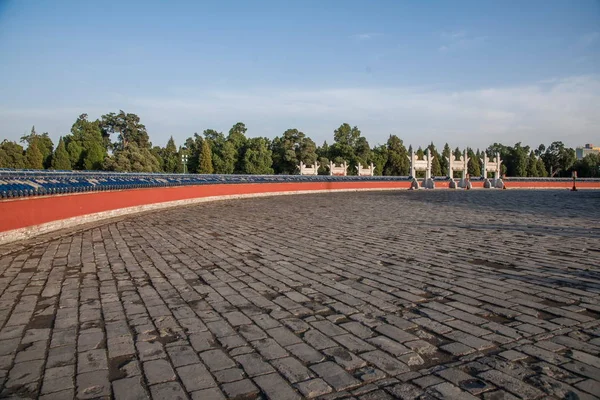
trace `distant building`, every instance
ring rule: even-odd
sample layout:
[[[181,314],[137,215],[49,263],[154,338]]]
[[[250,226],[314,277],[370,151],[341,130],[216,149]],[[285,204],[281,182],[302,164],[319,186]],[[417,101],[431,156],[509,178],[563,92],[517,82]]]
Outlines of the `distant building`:
[[[595,147],[591,144],[585,144],[585,146],[576,148],[576,156],[578,160],[579,160],[583,159],[586,155],[591,154],[600,154],[600,147]]]

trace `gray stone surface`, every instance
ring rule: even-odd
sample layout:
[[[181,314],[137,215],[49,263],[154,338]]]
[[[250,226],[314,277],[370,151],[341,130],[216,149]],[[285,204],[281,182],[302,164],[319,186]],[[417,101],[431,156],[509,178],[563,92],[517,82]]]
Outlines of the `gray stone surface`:
[[[0,398],[89,398],[139,399],[310,398],[406,399],[419,398],[597,398],[600,394],[600,247],[598,192],[539,191],[399,192],[318,194],[209,203],[113,220],[73,230],[41,236],[32,241],[0,246]]]

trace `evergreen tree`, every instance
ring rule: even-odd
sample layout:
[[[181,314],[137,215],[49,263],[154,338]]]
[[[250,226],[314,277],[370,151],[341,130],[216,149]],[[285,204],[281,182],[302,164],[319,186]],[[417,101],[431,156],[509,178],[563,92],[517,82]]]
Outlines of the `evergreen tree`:
[[[306,137],[304,133],[294,129],[289,129],[284,132],[282,136],[274,139],[271,145],[273,156],[273,168],[276,174],[294,174],[297,170],[298,166],[301,161],[308,165],[312,165],[317,160],[316,145],[311,139]]]
[[[467,150],[467,156],[469,159],[467,166],[467,173],[468,173],[470,177],[476,177],[481,176],[481,165],[478,156],[473,151],[470,147]]]
[[[272,168],[272,153],[268,145],[268,139],[260,137],[254,138],[248,140],[244,155],[242,166],[243,166],[242,173],[247,174],[273,174],[274,172]]]
[[[106,155],[106,151],[104,147],[102,142],[94,141],[86,144],[86,149],[84,153],[83,162],[83,170],[103,170],[103,165],[104,159]]]
[[[41,134],[37,134],[34,127],[32,127],[30,134],[25,136],[21,137],[21,142],[26,142],[29,146],[34,143],[35,143],[38,150],[42,154],[43,164],[43,168],[50,168],[51,164],[51,160],[53,152],[53,143],[49,136],[47,132]]]
[[[445,143],[440,159],[441,175],[444,176],[448,176],[449,163],[448,159],[450,156],[451,152],[448,143]]]
[[[55,170],[69,170],[72,168],[70,158],[65,145],[64,140],[61,136],[52,158],[51,164],[51,168]]]
[[[374,165],[375,169],[374,175],[383,175],[385,166],[387,162],[388,158],[388,150],[385,145],[381,145],[376,147],[372,150],[372,161]]]
[[[247,148],[246,143],[248,139],[246,138],[245,133],[248,131],[244,123],[238,122],[230,129],[228,135],[227,140],[235,150],[235,154],[234,171],[237,173],[244,173],[245,165],[244,167],[245,160],[244,162],[245,153]]]
[[[432,163],[432,176],[443,176],[441,165],[441,156],[437,151],[437,150],[435,146],[432,141],[431,144],[426,148],[430,150],[430,151],[433,158]]]
[[[548,173],[545,166],[544,162],[541,157],[537,159],[537,164],[536,169],[539,177],[548,177]]]
[[[202,148],[201,150],[199,164],[199,168],[198,173],[203,174],[213,174],[213,169],[212,154],[210,145],[208,140],[204,140],[202,144]]]
[[[43,156],[37,146],[37,142],[33,141],[26,151],[26,168],[31,169],[43,169]]]
[[[409,174],[410,164],[407,151],[401,139],[394,135],[390,135],[386,144],[387,152],[387,160],[383,169],[383,175],[392,176],[404,176]]]
[[[6,140],[3,140],[0,144],[0,168],[9,168],[20,169],[25,168],[26,162],[24,154],[24,150],[22,146],[14,142]]]
[[[537,167],[537,158],[535,155],[534,151],[531,151],[527,160],[527,167],[526,176],[531,177],[538,177],[539,173]]]
[[[460,147],[456,147],[453,153],[453,156],[454,154],[456,160],[462,160],[462,155],[463,155],[459,148]]]
[[[71,167],[73,169],[82,169],[83,163],[83,152],[84,152],[83,148],[78,141],[75,140],[69,135],[64,138],[67,144],[67,152],[69,156]]]
[[[72,169],[95,170],[101,170],[107,153],[100,125],[100,121],[88,121],[88,114],[81,114],[72,126],[71,133],[64,138]]]
[[[112,144],[114,151],[112,157],[106,157],[104,163],[105,169],[116,171],[147,172],[161,172],[163,168],[161,163],[152,151],[152,144],[149,139],[149,136],[144,125],[140,123],[140,118],[135,114],[125,112],[120,110],[119,114],[111,113],[104,115],[101,120],[96,122],[100,129],[100,141],[102,144],[104,139],[114,132],[118,134],[117,141]],[[96,141],[98,135],[94,135]]]
[[[179,155],[173,137],[171,136],[166,146],[162,152],[161,157],[162,159],[163,171],[167,173],[175,173],[179,172],[180,168],[181,161],[179,159]]]

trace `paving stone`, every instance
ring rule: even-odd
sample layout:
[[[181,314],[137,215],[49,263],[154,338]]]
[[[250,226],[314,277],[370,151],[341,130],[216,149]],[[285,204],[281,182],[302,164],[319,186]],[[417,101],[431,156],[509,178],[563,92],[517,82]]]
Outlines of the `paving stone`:
[[[296,359],[292,357],[288,357],[280,359],[274,360],[273,359],[272,363],[277,369],[290,383],[295,383],[309,379],[315,375],[309,370],[300,362]]]
[[[217,388],[211,388],[207,389],[201,390],[191,393],[192,400],[225,400],[226,398],[222,392]]]
[[[146,391],[142,385],[139,377],[137,378],[126,378],[113,381],[112,384],[113,392],[115,400],[141,400],[150,399]]]
[[[309,364],[319,363],[324,360],[325,356],[310,346],[304,343],[300,343],[300,344],[289,346],[286,349],[303,362]]]
[[[288,352],[282,347],[273,339],[264,339],[252,343],[257,350],[265,359],[270,360],[274,359],[281,358],[288,356]]]
[[[143,366],[144,374],[149,385],[171,381],[175,380],[176,376],[169,362],[163,359],[154,360],[145,362],[144,361]]]
[[[522,381],[504,373],[496,370],[489,370],[479,374],[478,377],[482,379],[490,382],[524,399],[537,398],[544,394],[539,390],[527,384]]]
[[[316,330],[312,329],[306,332],[305,331],[303,338],[305,342],[314,348],[318,350],[326,349],[327,348],[336,346],[336,343],[330,339],[322,333]]]
[[[220,387],[227,397],[232,398],[255,398],[260,392],[258,388],[248,379],[243,380],[225,384]]]
[[[449,383],[445,382],[437,385],[431,386],[426,389],[427,392],[432,394],[437,397],[445,399],[468,400],[474,400],[478,398],[474,396]]]
[[[302,382],[297,384],[298,390],[307,398],[312,398],[327,394],[331,392],[332,388],[328,385],[320,378],[316,378]]]
[[[366,340],[370,343],[395,356],[400,356],[411,352],[411,350],[407,347],[384,336],[376,336],[376,337]]]
[[[238,368],[229,369],[218,371],[214,373],[215,379],[220,383],[227,383],[232,382],[243,379],[245,375],[243,370]]]
[[[373,364],[385,372],[391,375],[397,375],[403,372],[409,371],[410,369],[407,365],[399,361],[393,357],[379,350],[374,351],[361,354],[361,357],[368,362]]]
[[[324,350],[324,353],[328,356],[333,358],[335,362],[347,370],[350,371],[360,368],[366,365],[365,361],[351,352],[341,347],[335,347]]]
[[[323,363],[317,364],[310,367],[314,372],[322,378],[337,391],[346,390],[360,385],[362,383],[346,372],[345,370],[335,363],[331,362],[325,362]]]
[[[270,373],[275,371],[273,367],[269,363],[265,362],[259,354],[255,353],[251,353],[242,355],[235,357],[235,360],[242,365],[243,368],[247,375],[251,377],[264,374]]]
[[[110,396],[111,392],[111,387],[108,375],[108,371],[104,370],[95,370],[95,371],[78,374],[76,378],[77,392],[77,398],[82,399],[96,399],[105,396]]]
[[[168,382],[151,386],[150,389],[153,400],[186,400],[187,396],[185,392],[179,383],[175,382]]]
[[[440,350],[441,349],[450,353],[456,356],[460,356],[469,354],[475,352],[475,349],[472,348],[464,344],[457,342],[453,342],[448,344],[440,346]]]
[[[399,384],[392,386],[386,387],[385,390],[392,394],[396,398],[406,400],[410,400],[420,398],[423,396],[424,392],[419,388],[413,385],[408,383]]]
[[[419,338],[412,334],[404,331],[396,326],[385,324],[376,327],[375,330],[380,333],[400,343],[403,343],[409,341],[416,340]]]
[[[200,361],[198,356],[190,346],[182,345],[175,346],[169,347],[168,346],[167,351],[174,367],[178,367],[198,363]]]
[[[199,354],[205,365],[212,371],[218,371],[223,369],[235,367],[235,362],[230,358],[221,350],[210,350]]]
[[[254,382],[259,386],[269,399],[301,399],[302,397],[278,374],[274,373],[274,374],[261,375],[253,378]]]
[[[216,383],[211,375],[204,365],[200,363],[198,363],[177,368],[177,374],[183,383],[188,392],[212,387],[216,386]]]

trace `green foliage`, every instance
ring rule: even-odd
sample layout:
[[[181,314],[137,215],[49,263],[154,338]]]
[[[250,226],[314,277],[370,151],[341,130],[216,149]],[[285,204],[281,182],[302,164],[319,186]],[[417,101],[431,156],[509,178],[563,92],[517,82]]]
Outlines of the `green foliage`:
[[[268,139],[259,137],[250,139],[247,142],[242,165],[243,166],[242,173],[249,174],[273,174],[274,172],[272,168],[272,152],[269,148],[268,143]]]
[[[557,141],[550,144],[550,145],[541,156],[544,162],[546,169],[552,177],[557,176],[568,176],[568,170],[572,167],[576,160],[575,151],[570,148],[566,148],[562,142]]]
[[[173,137],[171,136],[165,148],[161,150],[160,154],[163,168],[163,171],[167,173],[176,173],[181,172],[181,163],[177,149]]]
[[[537,159],[537,172],[539,177],[548,177],[548,173],[546,169],[545,165],[541,157]]]
[[[388,158],[388,150],[386,145],[381,145],[376,147],[372,151],[372,161],[374,165],[375,169],[374,174],[377,175],[383,175],[385,166],[387,162]]]
[[[25,135],[21,137],[21,142],[28,144],[28,147],[35,143],[38,150],[42,154],[43,164],[43,168],[50,168],[51,164],[51,160],[53,152],[53,143],[49,136],[47,132],[40,135],[36,133],[35,128],[33,126],[29,135]]]
[[[124,150],[129,144],[134,143],[139,148],[150,148],[151,146],[148,134],[144,125],[140,123],[140,118],[136,114],[126,113],[121,109],[118,114],[110,113],[102,116],[99,125],[101,129],[101,136],[104,143],[110,143],[110,134],[117,134],[117,141],[110,145],[116,150]]]
[[[247,148],[246,143],[248,139],[246,138],[245,134],[247,129],[244,123],[238,122],[230,129],[228,134],[227,141],[232,145],[235,150],[235,154],[234,171],[237,173],[244,173],[245,154]]]
[[[600,177],[600,154],[587,154],[583,159],[576,161],[573,166],[573,170],[577,171],[578,177],[590,177],[595,178]]]
[[[43,156],[37,145],[36,141],[32,141],[28,148],[27,148],[25,157],[26,159],[26,168],[31,169],[44,169],[43,162],[44,161]]]
[[[112,157],[107,157],[104,162],[104,169],[108,171],[125,172],[161,172],[162,168],[158,161],[147,147],[145,148],[140,148],[135,142],[130,142],[126,148],[115,151]]]
[[[387,152],[387,160],[383,169],[383,175],[394,176],[405,176],[409,174],[410,164],[408,157],[409,152],[407,152],[402,140],[395,135],[390,135],[386,144]]]
[[[317,170],[318,175],[329,175],[329,171],[328,167],[329,163],[329,159],[325,157],[320,157],[318,160],[319,165],[318,172]]]
[[[469,159],[467,166],[467,173],[468,173],[470,177],[478,177],[482,175],[481,166],[481,164],[479,158],[476,153],[475,154],[471,148],[467,148],[467,156]]]
[[[211,148],[208,140],[203,140],[202,146],[200,154],[199,167],[198,173],[203,174],[212,174],[214,170],[213,171],[212,155]]]
[[[104,159],[106,156],[106,151],[102,143],[94,142],[89,144],[87,148],[84,152],[85,154],[83,160],[83,170],[101,170],[103,166]]]
[[[297,170],[298,165],[301,161],[308,165],[312,165],[317,159],[316,144],[311,139],[306,137],[304,133],[294,129],[289,129],[284,132],[282,136],[274,139],[271,145],[274,172],[278,174],[294,174]]]
[[[51,168],[55,170],[69,170],[72,168],[70,158],[65,145],[64,139],[61,137],[59,140],[58,144],[53,155],[51,164]]]
[[[536,177],[540,176],[538,170],[537,166],[538,164],[538,160],[536,156],[534,151],[531,151],[528,157],[527,162],[527,176],[530,177]]]
[[[67,143],[67,152],[69,156],[70,162],[72,169],[81,169],[83,162],[82,157],[83,151],[83,147],[77,141],[73,140],[68,136],[64,138]]]
[[[25,168],[26,162],[24,154],[24,150],[22,146],[14,142],[6,140],[3,140],[0,144],[0,168],[11,168],[20,169]]]
[[[430,150],[432,157],[433,155],[432,166],[432,176],[443,176],[441,165],[441,156],[437,151],[435,146],[432,141],[432,143],[426,148]]]
[[[445,143],[440,159],[441,175],[444,176],[448,176],[449,168],[449,162],[448,160],[450,156],[451,152],[450,148],[448,143]]]
[[[88,121],[88,114],[81,114],[71,128],[71,135],[65,136],[66,147],[70,160],[73,169],[94,170],[98,170],[102,168],[107,152],[104,143],[100,126],[100,121]]]
[[[361,132],[356,126],[352,127],[348,123],[343,123],[338,129],[334,130],[334,144],[329,147],[328,158],[333,159],[336,163],[346,161],[348,164],[348,175],[355,175],[357,172],[356,167],[359,162],[364,165],[371,161],[370,148],[366,138],[361,136]]]

